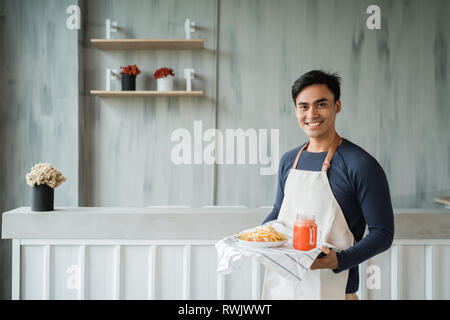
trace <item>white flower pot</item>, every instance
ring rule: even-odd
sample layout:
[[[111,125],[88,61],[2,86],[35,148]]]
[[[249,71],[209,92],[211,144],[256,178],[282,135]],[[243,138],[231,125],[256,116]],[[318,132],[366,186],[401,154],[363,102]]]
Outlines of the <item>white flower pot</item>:
[[[173,76],[168,76],[166,77],[157,79],[157,91],[173,91]]]

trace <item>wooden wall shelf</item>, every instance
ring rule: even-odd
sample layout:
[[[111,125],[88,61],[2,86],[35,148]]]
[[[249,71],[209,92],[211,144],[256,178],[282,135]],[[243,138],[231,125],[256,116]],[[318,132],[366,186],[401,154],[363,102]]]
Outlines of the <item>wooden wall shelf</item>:
[[[93,43],[98,49],[103,50],[199,50],[204,49],[204,39],[91,39],[91,43]]]
[[[444,205],[449,207],[450,209],[450,196],[446,197],[439,197],[434,199],[435,201],[436,202]]]
[[[204,96],[204,91],[111,91],[95,90],[91,90],[91,94],[93,94],[102,97],[171,97],[169,96],[177,97],[181,96],[186,97],[197,97]]]

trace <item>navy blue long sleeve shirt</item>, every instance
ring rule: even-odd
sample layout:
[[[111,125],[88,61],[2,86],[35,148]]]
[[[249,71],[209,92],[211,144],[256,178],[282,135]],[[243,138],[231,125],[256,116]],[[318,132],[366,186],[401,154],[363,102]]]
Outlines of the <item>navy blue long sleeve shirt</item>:
[[[337,253],[338,269],[332,270],[336,273],[349,269],[349,276],[347,284],[346,293],[353,293],[358,291],[359,281],[358,265],[364,261],[390,248],[394,235],[394,219],[388,183],[385,173],[377,160],[359,146],[343,138],[332,159],[328,171],[328,176],[331,189],[344,214],[347,223],[357,243],[346,250]],[[292,167],[299,150],[304,144],[299,147],[285,153],[280,160],[278,175],[278,187],[273,210],[262,223],[277,219],[284,196],[284,188],[289,171]],[[314,153],[303,150],[296,168],[301,170],[320,171],[326,156],[327,152]],[[368,226],[368,234],[363,238],[366,226]]]

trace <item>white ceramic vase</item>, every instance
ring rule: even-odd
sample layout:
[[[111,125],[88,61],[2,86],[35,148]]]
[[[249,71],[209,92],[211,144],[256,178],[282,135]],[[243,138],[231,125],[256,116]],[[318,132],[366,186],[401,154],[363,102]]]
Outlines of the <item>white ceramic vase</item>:
[[[173,91],[173,76],[168,76],[166,77],[157,79],[157,91]]]

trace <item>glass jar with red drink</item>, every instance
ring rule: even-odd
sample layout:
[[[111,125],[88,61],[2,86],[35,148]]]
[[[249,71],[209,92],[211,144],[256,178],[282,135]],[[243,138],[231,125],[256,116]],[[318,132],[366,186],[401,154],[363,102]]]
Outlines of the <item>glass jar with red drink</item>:
[[[293,238],[293,247],[298,250],[304,251],[308,251],[314,249],[317,244],[317,227],[314,216],[310,215],[311,216],[305,215],[298,215],[297,219],[294,223]]]

